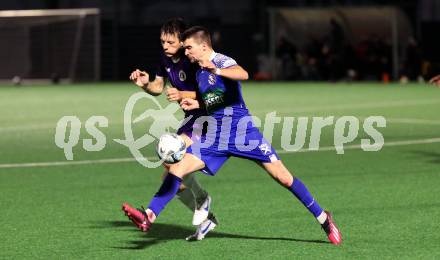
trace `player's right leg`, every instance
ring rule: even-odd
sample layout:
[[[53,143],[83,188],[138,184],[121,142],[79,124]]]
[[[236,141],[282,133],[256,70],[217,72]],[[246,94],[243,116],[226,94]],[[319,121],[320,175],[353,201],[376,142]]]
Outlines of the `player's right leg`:
[[[293,176],[280,160],[270,162],[262,162],[260,165],[269,173],[271,177],[294,194],[296,198],[300,200],[305,207],[311,212],[321,225],[323,229],[326,233],[328,238],[332,244],[339,245],[342,241],[341,235],[339,230],[333,220],[331,215],[329,211],[324,211],[320,206],[315,200],[307,188],[299,179]]]

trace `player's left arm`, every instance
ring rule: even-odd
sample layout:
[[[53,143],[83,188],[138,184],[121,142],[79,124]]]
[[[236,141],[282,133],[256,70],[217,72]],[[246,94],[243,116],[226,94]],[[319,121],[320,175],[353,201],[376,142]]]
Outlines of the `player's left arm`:
[[[236,65],[226,68],[216,68],[214,72],[217,75],[233,80],[248,80],[249,76],[247,71],[242,68],[242,67],[238,65]]]
[[[210,72],[223,77],[233,80],[247,80],[249,77],[248,72],[245,70],[234,61],[233,62],[234,64],[230,66],[224,68],[220,68],[216,67],[214,63],[212,61],[206,60],[207,61],[203,61],[199,62],[199,65],[203,68],[209,70]]]

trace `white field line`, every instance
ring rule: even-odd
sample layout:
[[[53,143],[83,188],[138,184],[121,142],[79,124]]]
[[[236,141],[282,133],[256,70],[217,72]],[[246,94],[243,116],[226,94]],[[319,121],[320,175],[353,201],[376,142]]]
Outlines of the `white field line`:
[[[2,164],[0,164],[0,169],[5,168],[22,168],[37,167],[60,166],[76,165],[99,164],[111,163],[132,162],[136,160],[130,156],[126,158],[116,158],[102,159],[92,160],[70,161],[39,162],[29,163]],[[401,141],[387,142],[383,145],[385,147],[404,146],[408,145],[425,144],[440,143],[440,138],[431,138],[429,139],[422,139]],[[313,152],[334,151],[336,146],[327,146],[325,147],[321,147],[316,151],[314,150],[302,149],[298,151],[287,151],[283,150],[278,152],[279,154],[298,153]],[[361,145],[347,145],[343,146],[344,150],[353,149],[361,149]],[[157,160],[157,157],[147,157],[148,160]]]
[[[64,161],[42,162],[27,163],[7,164],[0,164],[0,169],[3,168],[21,168],[36,167],[57,166],[78,165],[94,164],[111,163],[131,162],[136,160],[132,157],[127,157],[129,158],[115,158],[103,159],[91,160],[69,161]],[[150,160],[151,160],[157,157],[151,157]]]
[[[295,109],[289,109],[289,112],[294,113],[306,112],[321,111],[337,110],[341,109],[362,108],[372,108],[391,107],[408,106],[412,106],[432,104],[436,104],[440,103],[440,100],[413,100],[409,101],[396,101],[377,103],[373,103],[353,104],[321,106],[306,107]],[[51,124],[46,123],[42,124],[23,125],[0,127],[0,132],[5,132],[21,130],[34,130],[51,128],[55,129],[56,124],[55,122]],[[263,112],[271,112],[273,111],[265,110],[254,109],[250,111],[254,115]],[[407,121],[401,123],[413,123],[410,121],[418,122],[422,122],[418,119],[403,119]],[[431,124],[433,121],[435,125],[439,123],[436,121],[426,120],[427,124]],[[123,122],[109,122],[109,124],[123,124]]]
[[[385,118],[387,122],[388,123],[395,123],[408,124],[412,124],[431,125],[440,125],[440,120],[428,120],[424,119],[408,118]]]
[[[425,119],[411,118],[401,118],[385,117],[384,115],[384,119],[385,118],[387,123],[396,124],[405,124],[424,125],[440,125],[440,119],[436,120]],[[360,120],[364,120],[369,117],[367,116],[354,116],[358,119]]]
[[[325,106],[299,107],[298,109],[292,108],[294,109],[289,109],[289,112],[296,113],[306,112],[310,112],[319,111],[317,112],[336,110],[354,109],[359,108],[377,108],[396,107],[400,107],[424,105],[440,104],[440,100],[408,100],[406,101],[392,101],[388,102],[370,103],[351,104],[331,105]],[[265,110],[259,109],[254,109],[250,111],[252,114],[256,114],[255,111],[260,112],[272,112],[266,109]],[[285,112],[285,108],[281,111]]]
[[[385,142],[384,147],[403,146],[409,145],[424,144],[440,143],[440,138],[431,138],[429,139],[425,139],[409,140],[403,141]],[[320,147],[319,150],[314,150],[302,149],[298,151],[288,151],[284,150],[277,152],[280,154],[284,154],[298,152],[312,152],[327,151],[331,151],[336,150],[336,146],[327,146],[325,147]],[[363,147],[359,144],[355,144],[357,145],[345,145],[342,147],[344,150],[355,149],[360,149]]]
[[[440,125],[440,120],[416,119],[418,118],[389,118],[385,117],[387,123],[395,123],[408,124],[431,125]],[[0,133],[3,132],[28,131],[29,131],[41,129],[48,129],[53,128],[55,131],[56,125],[57,124],[43,124],[39,125],[30,125],[16,126],[0,127]],[[113,123],[108,123],[113,125],[115,124],[119,125],[124,123],[122,122],[111,122]],[[368,117],[363,116],[361,117],[356,117],[360,120],[364,120]]]

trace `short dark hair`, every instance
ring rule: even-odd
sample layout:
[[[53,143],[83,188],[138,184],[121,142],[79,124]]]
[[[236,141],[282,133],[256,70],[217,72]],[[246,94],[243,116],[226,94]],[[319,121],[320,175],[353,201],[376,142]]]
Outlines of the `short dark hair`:
[[[205,42],[210,47],[212,47],[211,39],[209,31],[204,27],[200,26],[194,26],[184,31],[184,32],[181,36],[181,41],[183,41],[189,38],[193,38],[198,42]]]
[[[180,38],[181,34],[187,29],[187,26],[183,19],[179,17],[175,17],[167,20],[162,26],[160,30],[161,34],[177,34],[178,38]]]

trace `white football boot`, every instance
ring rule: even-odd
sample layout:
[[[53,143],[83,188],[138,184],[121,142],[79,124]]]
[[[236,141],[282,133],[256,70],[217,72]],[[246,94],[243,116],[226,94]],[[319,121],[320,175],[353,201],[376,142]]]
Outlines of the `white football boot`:
[[[186,238],[187,241],[199,241],[203,239],[206,235],[209,232],[215,228],[218,224],[218,223],[214,215],[213,214],[209,214],[209,215],[197,228],[195,233],[187,237]]]
[[[192,224],[196,226],[200,226],[208,217],[209,211],[210,213],[211,197],[208,195],[205,201],[199,207],[195,209],[193,217]]]

